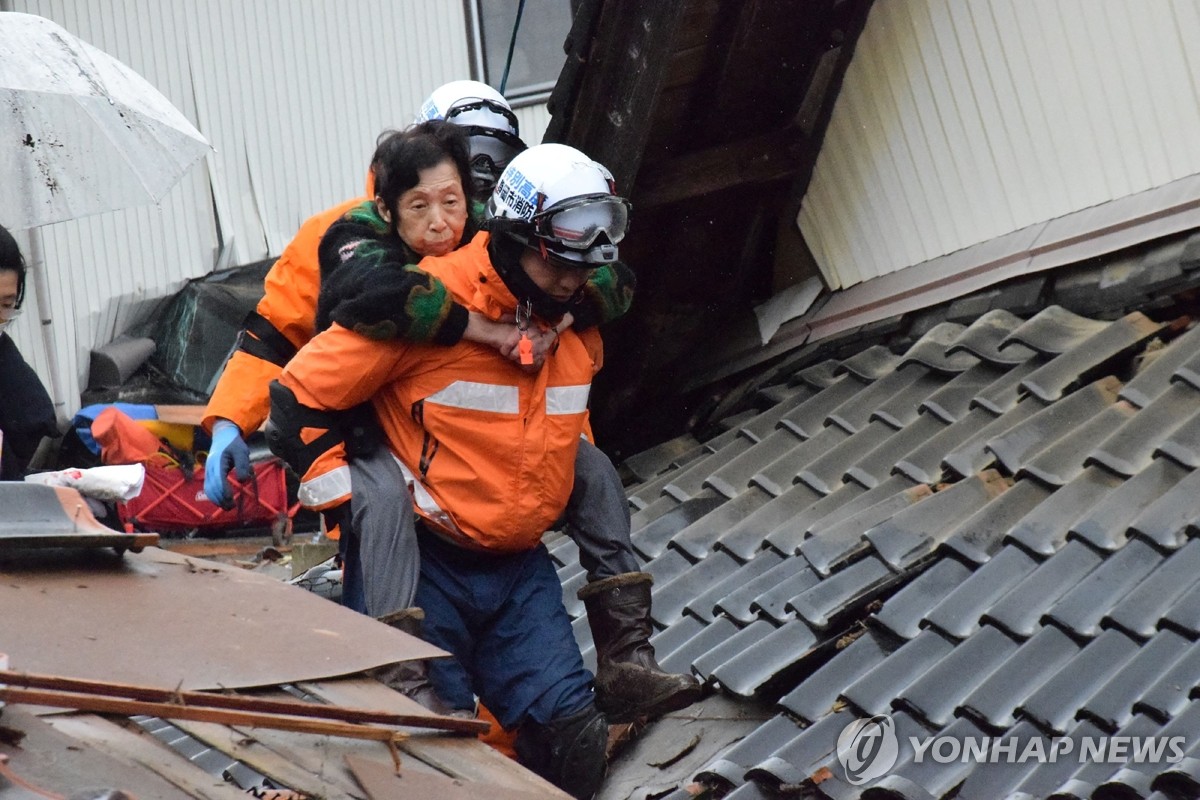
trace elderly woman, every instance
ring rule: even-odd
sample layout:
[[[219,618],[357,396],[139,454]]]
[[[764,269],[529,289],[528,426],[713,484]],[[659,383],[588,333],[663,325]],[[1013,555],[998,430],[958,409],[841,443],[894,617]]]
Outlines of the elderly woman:
[[[58,435],[52,401],[33,369],[26,363],[6,330],[21,311],[25,292],[26,266],[17,242],[8,230],[0,226],[0,437],[0,480],[19,480],[43,437]]]

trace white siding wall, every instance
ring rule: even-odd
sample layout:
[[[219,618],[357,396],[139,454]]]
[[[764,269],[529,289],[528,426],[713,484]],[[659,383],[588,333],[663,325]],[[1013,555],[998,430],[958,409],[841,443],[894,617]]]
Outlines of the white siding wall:
[[[470,76],[464,3],[460,0],[118,0],[9,0],[9,10],[43,15],[130,65],[167,96],[211,142],[216,150],[165,197],[160,206],[119,211],[41,228],[50,287],[54,345],[60,361],[68,416],[77,409],[80,386],[85,385],[89,351],[127,329],[146,309],[145,300],[169,294],[187,279],[203,275],[216,265],[219,241],[230,247],[224,265],[236,265],[278,255],[305,217],[361,192],[374,141],[382,129],[410,124],[423,98],[439,83]],[[31,289],[26,312],[10,332],[49,387],[49,370]],[[544,105],[519,111],[525,141],[539,141],[547,123]]]
[[[1027,227],[1200,172],[1200,2],[1186,0],[876,0],[849,67],[798,222],[831,288],[843,288]]]

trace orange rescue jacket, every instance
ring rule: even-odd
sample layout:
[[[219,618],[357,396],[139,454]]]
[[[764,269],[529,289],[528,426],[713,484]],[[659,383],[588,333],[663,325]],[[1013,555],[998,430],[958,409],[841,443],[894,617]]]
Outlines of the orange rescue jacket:
[[[564,330],[557,348],[535,375],[522,371],[490,347],[464,341],[450,347],[395,341],[371,341],[337,325],[315,337],[285,368],[280,380],[303,405],[320,410],[345,410],[371,398],[390,447],[406,473],[418,513],[431,525],[463,546],[496,551],[517,551],[533,548],[564,511],[573,485],[576,448],[587,427],[587,402],[592,376],[602,363],[599,333]],[[420,267],[441,279],[460,303],[493,319],[516,310],[517,302],[493,268],[487,253],[488,234],[482,232],[468,245],[444,257],[423,259]],[[314,508],[330,507],[348,497],[350,486],[344,451],[339,444],[315,462],[301,482],[302,501]]]
[[[367,200],[365,196],[346,201],[307,219],[268,273],[264,281],[265,294],[256,307],[256,312],[297,349],[302,347],[314,336],[317,304],[321,280],[317,246],[327,229],[349,211]],[[283,366],[251,354],[239,348],[230,357],[205,410],[202,425],[209,431],[217,418],[225,418],[237,424],[243,435],[248,435],[262,426],[269,412],[269,384],[279,376]]]

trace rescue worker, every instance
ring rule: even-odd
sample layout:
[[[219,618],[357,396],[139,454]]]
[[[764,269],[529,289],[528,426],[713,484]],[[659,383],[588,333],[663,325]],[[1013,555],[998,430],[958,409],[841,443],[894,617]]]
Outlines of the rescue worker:
[[[540,538],[565,513],[574,481],[575,453],[587,428],[587,401],[593,374],[602,364],[602,346],[596,329],[578,331],[563,320],[593,269],[614,262],[628,223],[628,203],[613,193],[609,171],[572,147],[545,143],[517,155],[503,173],[490,204],[493,228],[447,256],[423,259],[421,269],[437,277],[459,303],[494,320],[511,313],[526,337],[536,333],[552,342],[539,369],[513,370],[502,354],[467,341],[444,347],[398,340],[374,341],[338,324],[318,335],[291,360],[272,389],[270,441],[286,453],[308,484],[347,468],[344,445],[334,440],[319,448],[302,445],[299,431],[312,428],[322,412],[348,409],[370,400],[414,499],[421,556],[417,602],[425,611],[425,638],[456,656],[454,664],[432,663],[429,670],[439,695],[455,708],[471,707],[477,695],[505,729],[515,730],[518,760],[577,798],[590,798],[604,777],[607,721],[599,711],[561,597],[556,570]],[[624,635],[628,615],[622,610],[598,628],[597,647],[602,653]],[[364,242],[322,243],[322,257],[354,258]],[[375,236],[373,248],[395,247],[394,237]],[[380,202],[375,208],[382,219],[396,216],[396,210]],[[625,581],[621,589],[649,588],[643,581]]]
[[[413,255],[432,252],[399,234],[411,252],[401,250],[393,259],[355,258],[344,263],[334,259],[318,280],[313,255],[317,241],[335,218],[363,204],[351,201],[309,220],[267,277],[267,294],[253,315],[207,409],[205,423],[212,426],[214,442],[206,469],[205,491],[216,502],[229,502],[228,471],[249,469],[248,452],[241,432],[258,428],[266,413],[265,387],[299,345],[333,320],[365,333],[447,345],[454,343],[463,317],[468,318],[461,339],[490,344],[515,361],[519,359],[515,326],[509,325],[498,336],[490,321],[455,302],[424,317],[433,304],[408,303],[413,290],[439,292],[436,278],[427,287],[414,284]],[[599,683],[603,708],[618,721],[656,715],[691,704],[700,691],[693,677],[662,673],[646,640],[651,630],[649,575],[641,572],[630,542],[629,510],[620,479],[609,459],[587,441],[577,451],[575,487],[567,513],[566,528],[579,545],[581,563],[588,572],[588,615],[610,630],[614,615],[628,618],[612,647],[600,651]],[[503,97],[485,84],[461,80],[438,88],[422,106],[421,117],[447,120],[463,128],[471,140],[470,172],[477,190],[489,188],[518,144],[516,120]],[[342,597],[349,605],[419,635],[419,611],[410,611],[417,561],[403,552],[404,538],[370,537],[371,554],[354,553]],[[618,262],[596,266],[565,320],[582,330],[620,316],[628,309],[633,289],[632,273]],[[340,537],[340,522],[355,518],[360,529],[396,530],[395,520],[357,519],[373,512],[371,502],[349,503],[349,483],[321,496],[309,491],[307,506],[326,510],[327,527]],[[352,462],[354,495],[379,494],[394,497],[394,485],[386,469],[361,452]],[[389,580],[362,580],[354,566],[365,562],[392,566],[381,572]],[[343,222],[340,235],[361,238],[360,219]],[[530,337],[536,367],[544,337],[534,332]],[[312,297],[321,284],[321,312],[315,324]],[[405,513],[381,502],[373,507],[388,516]],[[373,223],[399,231],[403,209],[394,221]],[[422,685],[418,674],[396,686]],[[343,428],[364,429],[370,425],[343,421]],[[470,222],[462,228],[465,240],[473,231]],[[359,271],[364,265],[384,268]],[[222,418],[237,424],[225,427]]]

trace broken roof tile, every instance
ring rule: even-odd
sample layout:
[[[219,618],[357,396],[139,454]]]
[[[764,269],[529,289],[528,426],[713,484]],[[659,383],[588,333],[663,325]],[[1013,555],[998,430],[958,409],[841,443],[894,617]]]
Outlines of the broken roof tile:
[[[1072,540],[1013,588],[982,616],[981,621],[993,624],[1015,637],[1025,639],[1037,631],[1039,620],[1046,609],[1103,561],[1102,557],[1083,544]]]
[[[920,624],[926,614],[942,601],[971,575],[970,569],[954,558],[942,558],[927,569],[923,573],[886,601],[880,611],[868,618],[868,623],[881,627],[904,639],[911,639],[921,631]]]
[[[981,616],[996,601],[1034,571],[1039,563],[1018,547],[1006,547],[973,573],[957,588],[947,593],[942,601],[928,612],[924,621],[947,636],[961,640],[973,635],[978,629]]]
[[[967,696],[961,702],[962,712],[968,715],[993,734],[1003,734],[1016,723],[1015,712],[1020,705],[1059,671],[1061,667],[1079,652],[1080,646],[1053,626],[1046,626],[1021,645],[1004,663],[1000,665]]]

